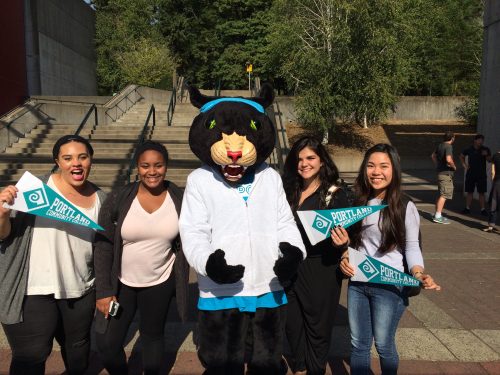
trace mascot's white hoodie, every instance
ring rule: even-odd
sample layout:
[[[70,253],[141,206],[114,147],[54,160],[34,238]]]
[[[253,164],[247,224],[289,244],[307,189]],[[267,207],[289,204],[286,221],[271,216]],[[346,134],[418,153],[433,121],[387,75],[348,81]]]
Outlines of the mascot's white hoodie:
[[[197,271],[200,294],[202,298],[229,296],[258,296],[269,292],[283,290],[273,270],[275,262],[280,255],[279,242],[287,242],[297,247],[306,255],[305,249],[284,192],[281,179],[278,173],[264,163],[257,168],[247,202],[217,171],[206,165],[195,170],[188,176],[179,223],[180,231],[184,253],[189,263]],[[209,256],[218,249],[223,250],[228,265],[245,265],[244,277],[234,284],[217,284],[207,276],[205,267]]]

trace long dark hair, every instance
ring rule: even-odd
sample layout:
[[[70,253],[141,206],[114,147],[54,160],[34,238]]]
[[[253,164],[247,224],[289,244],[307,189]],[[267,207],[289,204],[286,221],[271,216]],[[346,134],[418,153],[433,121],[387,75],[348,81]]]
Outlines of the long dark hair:
[[[297,209],[304,183],[302,177],[297,173],[298,167],[299,153],[306,147],[312,150],[319,156],[320,160],[323,164],[320,169],[319,175],[320,183],[318,190],[320,192],[321,202],[320,201],[321,208],[326,208],[325,198],[328,190],[333,184],[337,185],[341,183],[339,176],[339,172],[337,167],[331,158],[326,149],[316,137],[307,135],[297,140],[293,145],[285,161],[283,177],[283,183],[288,202],[293,210]]]
[[[378,249],[379,252],[384,253],[391,251],[397,246],[403,250],[405,243],[405,229],[404,222],[406,209],[402,201],[401,182],[401,173],[400,158],[396,150],[393,146],[386,144],[377,144],[371,148],[365,153],[363,161],[360,167],[358,176],[355,182],[354,187],[356,196],[354,206],[362,206],[366,205],[369,199],[373,198],[373,189],[370,184],[366,173],[368,160],[373,153],[379,152],[387,154],[392,164],[392,179],[385,192],[384,202],[388,207],[381,211],[379,225],[382,235],[381,243]],[[362,235],[362,222],[361,221],[353,225],[351,235],[352,244],[356,248],[360,246]]]

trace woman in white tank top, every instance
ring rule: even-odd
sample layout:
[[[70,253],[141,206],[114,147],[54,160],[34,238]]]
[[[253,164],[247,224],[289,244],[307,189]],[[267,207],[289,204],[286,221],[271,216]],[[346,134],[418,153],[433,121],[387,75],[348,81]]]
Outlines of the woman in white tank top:
[[[68,374],[83,374],[87,368],[90,348],[90,329],[94,313],[93,303],[95,298],[92,245],[95,231],[88,228],[19,212],[11,215],[10,210],[0,207],[0,238],[3,252],[0,261],[1,276],[0,293],[4,306],[0,308],[0,318],[13,352],[10,370],[10,374],[44,374],[46,360],[51,351],[54,337],[59,342]],[[91,170],[93,149],[87,140],[79,136],[68,135],[58,139],[53,148],[53,155],[58,171],[41,180],[74,205],[92,220],[97,221],[99,208],[105,197],[104,193],[87,180]],[[12,204],[19,193],[15,186],[8,186],[0,194],[0,202]]]

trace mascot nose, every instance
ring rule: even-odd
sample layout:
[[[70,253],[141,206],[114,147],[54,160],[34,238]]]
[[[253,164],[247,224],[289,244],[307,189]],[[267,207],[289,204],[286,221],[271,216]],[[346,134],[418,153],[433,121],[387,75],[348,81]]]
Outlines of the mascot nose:
[[[242,151],[227,151],[227,156],[232,159],[233,163],[236,163],[238,159],[242,157]]]

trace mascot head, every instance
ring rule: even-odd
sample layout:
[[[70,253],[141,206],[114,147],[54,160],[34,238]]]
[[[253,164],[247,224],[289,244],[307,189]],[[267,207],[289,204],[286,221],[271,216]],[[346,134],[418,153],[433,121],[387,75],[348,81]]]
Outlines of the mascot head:
[[[233,182],[238,182],[248,169],[253,169],[267,159],[272,152],[275,144],[275,132],[273,124],[265,112],[265,108],[272,104],[274,97],[274,92],[270,85],[264,84],[258,97],[251,98],[231,97],[211,97],[203,95],[193,86],[188,87],[192,104],[200,109],[200,113],[194,118],[189,135],[189,143],[192,151],[203,162],[219,170],[226,180]]]

